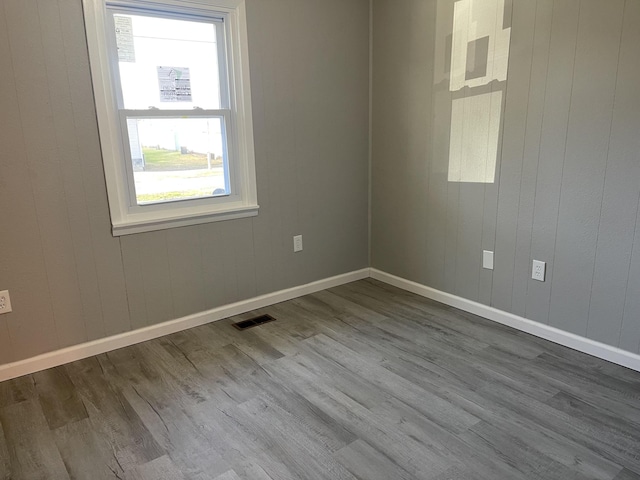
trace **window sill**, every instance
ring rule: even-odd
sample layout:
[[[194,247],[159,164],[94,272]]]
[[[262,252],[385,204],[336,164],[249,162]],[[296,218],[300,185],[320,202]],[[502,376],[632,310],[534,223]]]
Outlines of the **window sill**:
[[[176,216],[172,217],[160,212],[139,214],[129,214],[122,221],[116,222],[114,220],[112,230],[113,236],[120,236],[140,233],[200,224],[258,216],[259,205],[251,205],[224,209],[219,211],[195,212],[190,214],[183,212]]]

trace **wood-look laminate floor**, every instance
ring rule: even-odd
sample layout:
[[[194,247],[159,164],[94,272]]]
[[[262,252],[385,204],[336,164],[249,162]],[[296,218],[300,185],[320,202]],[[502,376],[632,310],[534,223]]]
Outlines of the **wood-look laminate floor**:
[[[503,479],[640,479],[640,374],[441,305],[372,280],[364,280],[256,311],[276,316],[277,321],[239,333],[230,324],[251,313],[0,384],[0,479],[91,479],[197,480],[366,479],[498,480]]]

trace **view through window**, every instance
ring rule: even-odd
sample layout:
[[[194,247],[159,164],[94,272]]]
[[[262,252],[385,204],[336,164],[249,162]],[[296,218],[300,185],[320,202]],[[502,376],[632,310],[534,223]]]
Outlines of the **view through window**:
[[[120,88],[119,94],[120,116],[129,149],[125,153],[132,197],[137,205],[144,205],[215,196],[224,196],[230,194],[230,177],[226,137],[227,114],[229,105],[224,72],[224,43],[222,34],[223,24],[214,20],[197,21],[132,14],[115,10],[113,16],[113,29],[115,37]]]

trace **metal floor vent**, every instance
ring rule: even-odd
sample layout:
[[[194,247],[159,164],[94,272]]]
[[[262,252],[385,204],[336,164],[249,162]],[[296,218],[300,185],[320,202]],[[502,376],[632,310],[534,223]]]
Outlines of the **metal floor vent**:
[[[275,318],[267,314],[245,320],[237,322],[232,324],[236,329],[240,330],[244,330],[270,322],[276,320]]]

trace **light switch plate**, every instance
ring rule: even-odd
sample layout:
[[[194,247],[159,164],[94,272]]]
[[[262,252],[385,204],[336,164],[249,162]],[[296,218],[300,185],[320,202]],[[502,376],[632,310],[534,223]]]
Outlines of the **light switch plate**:
[[[492,251],[483,250],[483,267],[484,269],[493,270],[494,268],[494,252]]]

